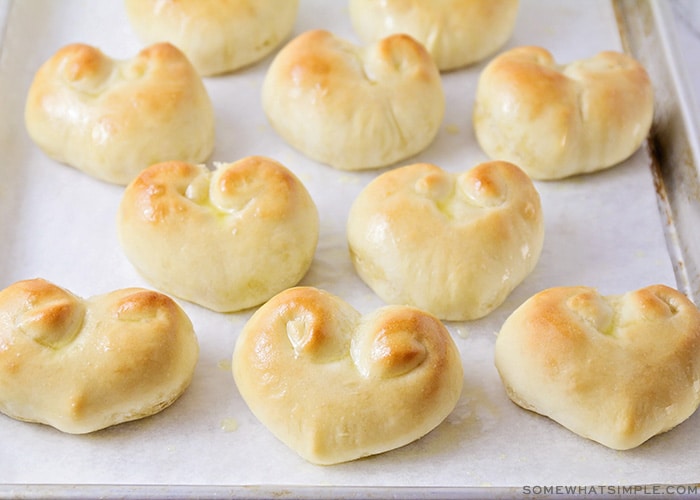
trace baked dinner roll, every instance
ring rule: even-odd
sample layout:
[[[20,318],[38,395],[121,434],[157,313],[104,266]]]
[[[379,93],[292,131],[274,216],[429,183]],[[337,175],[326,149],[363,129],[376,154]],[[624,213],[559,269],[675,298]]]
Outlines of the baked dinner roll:
[[[182,53],[170,44],[157,44],[146,48],[131,60],[117,61],[103,54],[99,49],[84,44],[73,44],[60,49],[37,72],[29,90],[25,110],[26,128],[33,141],[51,158],[74,167],[104,181],[125,185],[142,170],[153,163],[170,160],[197,162],[206,160],[213,150],[215,136],[213,107],[200,77]]]
[[[518,165],[532,177],[538,179],[557,179],[607,168],[620,163],[632,155],[647,137],[652,122],[654,107],[653,90],[647,72],[637,61],[625,54],[609,51],[563,66],[558,65],[547,50],[537,47],[519,47],[503,53],[492,60],[479,76],[473,115],[473,123],[477,139],[486,154],[493,159],[510,161]]]
[[[504,323],[497,338],[495,349],[495,363],[509,397],[523,408],[545,415],[577,434],[614,449],[624,450],[636,447],[655,435],[668,431],[688,418],[700,405],[700,311],[681,293],[664,285],[655,285],[620,295],[603,297],[595,289],[579,286],[547,289],[533,296],[518,308]]]
[[[435,61],[440,70],[449,70],[463,67],[481,60],[491,55],[504,45],[512,34],[517,17],[519,0],[349,0],[349,13],[354,30],[365,43],[371,43],[392,34],[405,33],[411,36],[424,45]]]
[[[449,173],[432,164],[420,163],[394,169],[379,176],[369,183],[352,204],[347,223],[347,235],[352,261],[360,277],[380,298],[389,303],[411,305],[427,311],[444,320],[469,320],[483,317],[501,304],[510,293],[535,267],[543,246],[544,226],[539,195],[529,177],[516,166],[505,162],[486,162],[460,174]]]
[[[259,305],[283,289],[296,285],[306,273],[313,259],[319,235],[319,218],[316,206],[301,181],[287,168],[268,158],[253,156],[231,163],[219,163],[213,172],[204,166],[180,162],[168,162],[154,165],[143,171],[125,190],[118,212],[117,224],[119,240],[128,259],[147,280],[160,290],[219,312],[232,312]]]
[[[241,395],[254,415],[280,440],[309,462],[330,465],[392,450],[418,439],[439,425],[455,408],[463,387],[463,370],[458,350],[447,330],[438,319],[417,309],[400,306],[387,306],[364,316],[338,297],[311,287],[290,288],[277,295],[257,310],[245,326],[236,342],[232,362],[233,376]]]
[[[199,354],[198,342],[189,318],[173,300],[163,294],[139,288],[126,288],[84,300],[42,278],[15,282],[0,292],[0,411],[15,419],[46,424],[66,433],[83,434],[155,414],[172,404],[189,386]]]
[[[171,42],[182,50],[201,74],[208,76],[232,71],[261,60],[275,49],[290,35],[297,17],[299,0],[125,0],[126,11],[130,24],[139,38],[147,44],[165,41]]]
[[[287,143],[312,159],[342,170],[358,170],[387,166],[422,151],[432,142],[438,131],[444,115],[445,99],[438,69],[422,45],[406,35],[390,36],[371,46],[358,47],[326,31],[316,30],[303,33],[284,46],[273,60],[264,79],[262,90],[262,105],[271,124]]]

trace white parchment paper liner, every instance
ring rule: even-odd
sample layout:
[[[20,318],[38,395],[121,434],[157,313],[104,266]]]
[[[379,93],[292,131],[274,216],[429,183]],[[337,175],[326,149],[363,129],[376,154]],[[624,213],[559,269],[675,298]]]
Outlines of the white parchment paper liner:
[[[538,183],[547,225],[544,250],[536,270],[497,311],[481,321],[448,324],[464,357],[465,391],[453,414],[428,436],[406,447],[374,457],[332,467],[319,467],[306,463],[278,441],[252,416],[237,392],[229,368],[235,339],[250,314],[217,314],[180,301],[192,319],[201,342],[201,356],[192,386],[172,407],[155,416],[85,436],[66,435],[47,427],[19,422],[0,415],[0,483],[227,485],[463,486],[518,486],[530,484],[585,484],[684,483],[698,481],[696,456],[700,456],[700,416],[696,415],[672,431],[628,452],[612,451],[574,435],[548,419],[521,410],[507,399],[492,362],[495,333],[509,313],[533,293],[554,285],[588,285],[606,294],[620,293],[654,283],[675,285],[646,152],[641,150],[627,162],[605,172],[558,182]],[[84,297],[127,286],[147,286],[125,258],[115,237],[114,218],[122,190],[47,159],[30,141],[23,126],[24,97],[36,69],[61,46],[76,41],[93,44],[114,57],[131,58],[141,47],[128,26],[121,0],[0,1],[0,11],[9,5],[0,63],[0,287],[24,278],[44,277]],[[313,196],[321,212],[321,237],[314,264],[303,282],[341,295],[363,313],[383,304],[355,275],[348,256],[345,237],[345,221],[350,204],[359,191],[380,172],[344,173],[308,160],[282,142],[268,124],[259,104],[259,90],[269,59],[231,75],[205,79],[217,112],[217,145],[212,161],[230,161],[256,153],[276,158],[298,174]],[[522,0],[515,34],[507,46],[542,45],[563,63],[608,49],[620,50],[620,42],[610,1]],[[426,160],[452,171],[463,171],[486,159],[475,141],[471,125],[472,101],[482,64],[443,75],[448,104],[444,125],[431,148],[403,164]],[[311,28],[324,28],[357,42],[349,22],[345,0],[302,0],[295,35]]]

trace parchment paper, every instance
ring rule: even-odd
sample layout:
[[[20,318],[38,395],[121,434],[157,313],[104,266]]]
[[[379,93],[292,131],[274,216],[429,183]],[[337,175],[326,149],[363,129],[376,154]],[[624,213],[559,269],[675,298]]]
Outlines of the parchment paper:
[[[179,401],[158,415],[84,436],[66,435],[46,426],[24,423],[0,415],[0,484],[327,485],[362,486],[520,486],[530,484],[586,484],[685,483],[698,481],[697,460],[700,455],[700,416],[696,414],[674,430],[628,452],[613,451],[576,436],[548,419],[519,409],[507,399],[493,364],[494,335],[510,312],[536,291],[558,285],[590,285],[609,295],[657,283],[676,286],[646,152],[642,149],[625,163],[607,171],[563,181],[536,184],[542,198],[546,224],[545,245],[537,268],[500,308],[481,321],[447,324],[464,358],[465,388],[457,408],[442,425],[416,443],[381,455],[332,467],[311,466],[274,438],[251,414],[237,392],[230,370],[230,359],[237,335],[251,313],[217,314],[180,300],[196,327],[202,350],[192,385]],[[123,188],[103,183],[48,159],[28,140],[23,121],[24,99],[36,69],[60,47],[76,41],[93,44],[115,58],[130,58],[142,47],[126,21],[121,0],[0,0],[0,12],[9,7],[0,61],[0,287],[25,278],[42,277],[85,297],[128,286],[151,286],[136,274],[119,247],[113,221]],[[217,145],[212,161],[231,161],[254,153],[280,160],[299,175],[318,205],[321,216],[321,236],[315,260],[303,283],[339,294],[364,314],[383,304],[356,276],[346,251],[345,224],[349,206],[364,185],[385,169],[362,173],[344,173],[306,159],[276,136],[261,110],[259,89],[271,57],[232,75],[205,79],[217,111]],[[608,0],[522,0],[516,30],[506,48],[527,44],[547,47],[562,64],[607,49],[622,50],[611,4]],[[475,140],[470,120],[477,78],[486,62],[442,75],[448,104],[444,123],[435,142],[424,153],[404,162],[429,161],[452,171],[463,171],[486,159]],[[325,28],[356,42],[344,0],[302,0],[295,35],[312,28]]]

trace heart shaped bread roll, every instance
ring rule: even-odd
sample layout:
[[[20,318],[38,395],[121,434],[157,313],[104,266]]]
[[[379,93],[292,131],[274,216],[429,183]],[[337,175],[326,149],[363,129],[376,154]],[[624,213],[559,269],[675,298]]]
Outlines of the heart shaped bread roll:
[[[206,160],[213,150],[215,136],[213,107],[200,77],[184,55],[172,45],[162,43],[145,48],[134,58],[122,61],[112,59],[96,48],[82,44],[69,45],[56,52],[37,72],[29,90],[25,110],[25,124],[30,137],[50,157],[104,181],[125,185],[136,177],[141,170],[156,162],[175,160],[198,162]]]
[[[557,179],[607,168],[623,162],[638,149],[647,136],[651,126],[654,110],[653,89],[647,73],[640,63],[625,54],[609,51],[563,66],[558,65],[547,50],[537,47],[519,47],[503,53],[492,60],[479,76],[473,115],[473,123],[477,139],[485,153],[493,159],[510,161],[520,166],[533,178],[546,180]]]
[[[516,166],[505,162],[486,162],[458,175],[447,172],[432,164],[420,163],[394,169],[379,176],[369,183],[352,204],[347,223],[347,236],[353,264],[360,277],[387,303],[411,305],[427,311],[444,320],[469,320],[483,317],[501,304],[510,293],[535,267],[543,246],[544,226],[539,195],[529,177]]]
[[[144,43],[148,44],[165,41],[172,43],[183,51],[201,75],[214,75],[229,72],[258,61],[273,51],[291,32],[297,17],[299,0],[124,0],[129,22],[135,32]]]
[[[262,106],[272,126],[287,143],[312,159],[342,170],[361,170],[389,165],[422,151],[432,142],[440,127],[445,109],[445,99],[438,69],[423,46],[405,34],[390,36],[369,47],[358,47],[326,31],[315,30],[303,33],[283,47],[270,65],[262,86]]]
[[[155,414],[172,404],[189,386],[199,354],[198,342],[189,319],[181,308],[169,297],[153,291],[137,288],[122,289],[84,300],[61,288],[42,279],[32,279],[14,283],[0,292],[0,411],[15,419],[46,424],[67,433],[82,434]]]
[[[700,310],[681,293],[664,285],[654,285],[633,292],[607,297],[588,287],[561,287],[544,290],[523,303],[503,324],[495,345],[495,363],[509,397],[518,405],[546,416],[579,435],[614,449],[625,450],[638,446],[657,434],[670,430],[693,414],[700,403]]]
[[[447,329],[433,316],[413,308],[387,305],[364,317],[339,297],[311,287],[297,287],[280,293],[257,310],[245,326],[236,343],[232,361],[233,376],[241,395],[254,415],[279,439],[311,463],[328,465],[348,461],[394,449],[418,439],[440,424],[455,407],[463,387],[463,370],[459,353]]]
[[[180,162],[168,162],[154,165],[143,171],[125,190],[118,212],[117,222],[119,239],[126,256],[140,273],[158,289],[219,312],[233,312],[258,305],[282,290],[298,283],[311,265],[319,236],[319,218],[316,206],[300,180],[284,166],[268,158],[251,156],[232,163],[219,163],[213,172],[204,166]]]
[[[440,70],[451,70],[477,62],[491,55],[504,45],[511,35],[515,25],[519,4],[517,0],[349,0],[350,18],[355,31],[365,43],[372,43],[384,37],[398,33],[406,33],[424,45],[435,61]]]

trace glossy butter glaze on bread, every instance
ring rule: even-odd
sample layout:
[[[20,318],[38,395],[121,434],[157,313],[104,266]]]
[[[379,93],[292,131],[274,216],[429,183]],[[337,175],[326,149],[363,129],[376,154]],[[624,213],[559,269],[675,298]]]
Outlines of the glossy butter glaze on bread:
[[[489,158],[510,161],[521,167],[533,178],[547,180],[558,179],[608,168],[623,162],[635,152],[646,138],[651,126],[654,110],[654,96],[650,78],[640,63],[626,54],[608,51],[564,65],[557,64],[550,52],[540,47],[517,47],[501,54],[489,62],[480,75],[474,104],[473,123],[478,142]]]
[[[433,316],[413,308],[401,306],[386,306],[364,316],[339,297],[313,287],[298,287],[281,292],[257,310],[245,326],[236,343],[232,361],[234,379],[240,393],[254,415],[279,439],[305,459],[315,464],[330,465],[388,451],[417,440],[440,424],[454,408],[460,396],[463,383],[463,370],[459,352],[447,329]]]
[[[67,433],[83,434],[155,414],[172,404],[189,386],[199,354],[198,342],[191,322],[183,310],[170,298],[154,291],[137,288],[127,288],[84,299],[43,279],[33,279],[17,282],[0,291],[0,411],[16,419],[47,424]]]
[[[127,258],[147,280],[160,290],[219,312],[233,312],[258,305],[284,289],[297,284],[306,273],[313,259],[319,235],[319,216],[316,206],[302,182],[287,168],[270,158],[250,156],[231,163],[218,163],[212,171],[205,166],[181,162],[167,162],[151,166],[140,174],[125,190],[118,210],[117,225],[119,240]]]
[[[480,164],[465,172],[457,174],[448,172],[435,165],[423,163],[393,169],[377,177],[365,187],[352,204],[347,223],[347,237],[353,264],[360,277],[387,303],[411,305],[425,310],[444,320],[469,320],[483,317],[501,304],[510,293],[534,268],[539,259],[544,239],[544,221],[539,195],[533,183],[523,171],[513,164],[493,161]]]
[[[655,285],[619,295],[603,296],[592,288],[580,286],[550,288],[534,295],[512,313],[500,329],[495,348],[495,363],[509,397],[520,406],[546,416],[579,435],[614,449],[624,450],[637,447],[652,437],[675,427],[696,411],[700,402],[700,310],[679,291],[663,285]]]
[[[104,181],[126,185],[150,164],[172,160],[198,162],[205,161],[214,149],[215,129],[213,106],[201,79],[183,53],[170,44],[160,43],[145,48],[129,60],[115,60],[94,47],[83,44],[74,44],[63,47],[42,65],[35,75],[28,93],[25,109],[25,124],[30,137],[48,156]]]
[[[360,170],[387,166],[422,151],[430,145],[438,132],[444,115],[445,99],[439,72],[432,59],[423,46],[407,35],[393,35],[366,47],[357,46],[325,30],[312,30],[299,35],[282,48],[273,60],[265,76],[262,91],[262,105],[269,121],[278,134],[290,145],[312,159],[342,170]]]

